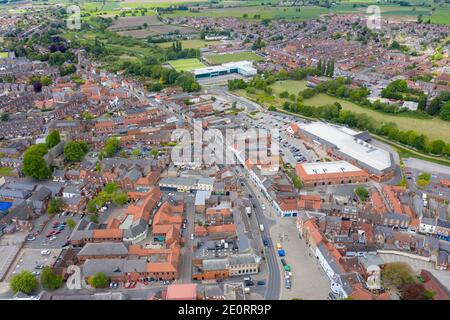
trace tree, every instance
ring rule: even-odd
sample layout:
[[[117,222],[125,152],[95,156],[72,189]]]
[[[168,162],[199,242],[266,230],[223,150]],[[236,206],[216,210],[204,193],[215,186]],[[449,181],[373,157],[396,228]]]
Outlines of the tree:
[[[119,150],[120,146],[119,141],[117,138],[111,137],[106,140],[104,151],[106,157],[111,157]]]
[[[32,177],[36,179],[41,180],[50,178],[52,172],[48,166],[42,155],[38,151],[33,151],[31,148],[24,153],[22,170],[25,175]]]
[[[37,286],[38,283],[36,277],[29,271],[24,270],[17,274],[12,277],[10,281],[10,286],[11,290],[15,293],[20,292],[27,294],[29,294],[35,290]]]
[[[118,189],[118,184],[115,182],[111,182],[107,184],[104,189],[105,192],[110,195],[117,191]]]
[[[64,204],[64,202],[62,198],[52,198],[49,203],[48,208],[47,210],[49,214],[54,214],[61,210],[61,209]]]
[[[112,200],[114,204],[118,206],[123,205],[128,202],[128,197],[127,192],[123,191],[118,191],[120,192],[115,192],[112,197]]]
[[[159,155],[159,151],[156,149],[152,149],[150,152],[150,154],[154,157],[158,156]]]
[[[82,141],[70,141],[65,145],[64,150],[64,155],[67,160],[71,161],[75,161],[77,162],[82,161],[88,151],[88,146],[86,142]]]
[[[94,223],[98,223],[99,222],[98,217],[98,215],[97,214],[93,214],[91,215],[90,216],[90,221]]]
[[[359,186],[361,187],[357,187],[355,190],[356,195],[358,196],[361,201],[361,202],[365,202],[367,199],[369,195],[369,193],[367,189],[363,187]]]
[[[40,277],[40,281],[42,285],[44,288],[52,291],[57,289],[62,286],[63,281],[63,277],[60,275],[56,275],[51,267],[47,266],[45,266],[42,271]]]
[[[443,150],[444,149],[446,145],[445,142],[439,139],[440,140],[435,140],[430,143],[429,148],[429,152],[439,155],[442,154]]]
[[[105,273],[101,272],[98,273],[92,276],[90,276],[88,281],[91,286],[95,288],[103,288],[107,287],[109,282],[107,277],[106,277]]]
[[[46,144],[48,149],[50,149],[55,146],[61,141],[59,131],[55,130],[48,135],[47,134],[46,140]]]
[[[131,150],[133,151],[131,152],[133,156],[137,157],[141,155],[141,151],[138,149],[133,149],[135,150]]]
[[[72,218],[68,218],[66,221],[69,228],[72,230],[75,228],[76,224],[76,223]]]
[[[388,287],[392,287],[398,289],[403,289],[406,285],[410,284],[415,283],[415,279],[414,272],[408,264],[401,262],[397,262],[393,263],[387,263],[381,273],[381,277],[384,285]]]
[[[5,112],[3,112],[0,117],[0,120],[3,122],[9,121],[10,117],[9,113]]]

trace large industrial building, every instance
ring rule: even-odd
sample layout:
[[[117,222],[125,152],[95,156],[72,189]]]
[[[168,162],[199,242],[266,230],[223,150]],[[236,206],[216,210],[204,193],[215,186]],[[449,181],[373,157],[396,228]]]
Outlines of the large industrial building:
[[[370,173],[370,178],[380,181],[384,181],[393,177],[395,173],[395,165],[392,154],[385,150],[378,148],[367,142],[369,139],[367,138],[368,134],[362,134],[349,129],[321,122],[313,122],[300,126],[299,134],[301,138],[311,141],[315,145],[325,150],[330,155],[339,160],[346,160]]]
[[[253,67],[253,63],[250,61],[241,61],[237,62],[232,62],[224,64],[218,66],[214,66],[197,69],[191,71],[194,75],[196,79],[209,78],[224,75],[235,73],[242,75],[247,77],[252,76],[257,74],[257,70]]]
[[[302,180],[304,186],[308,187],[325,185],[329,185],[353,183],[363,183],[369,181],[369,174],[365,171],[344,160],[339,161],[325,162],[303,163],[297,164],[296,169],[297,176]]]

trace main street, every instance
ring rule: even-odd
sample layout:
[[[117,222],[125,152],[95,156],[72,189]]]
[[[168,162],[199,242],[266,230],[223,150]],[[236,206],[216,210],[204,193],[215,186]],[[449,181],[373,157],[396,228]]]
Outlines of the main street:
[[[280,297],[281,275],[275,251],[275,247],[270,236],[270,229],[275,225],[275,221],[265,215],[261,206],[262,202],[263,201],[259,192],[255,192],[254,188],[248,176],[241,166],[237,166],[239,173],[243,179],[241,179],[252,198],[252,202],[255,206],[255,217],[258,225],[264,225],[264,230],[261,234],[262,238],[267,239],[269,243],[269,245],[265,247],[265,258],[269,271],[269,278],[266,291],[265,298],[269,300],[278,300]],[[263,204],[267,207],[267,204]]]

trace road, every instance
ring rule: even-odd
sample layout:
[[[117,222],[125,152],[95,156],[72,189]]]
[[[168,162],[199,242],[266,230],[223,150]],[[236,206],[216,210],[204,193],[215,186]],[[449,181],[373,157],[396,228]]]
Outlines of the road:
[[[274,245],[270,236],[270,230],[275,224],[274,220],[266,217],[261,206],[261,197],[260,193],[256,194],[253,189],[252,184],[241,166],[238,166],[238,170],[244,179],[242,179],[247,189],[252,196],[252,200],[259,200],[257,201],[251,201],[256,205],[255,213],[255,217],[258,225],[262,224],[264,227],[264,232],[261,233],[263,238],[267,239],[269,242],[269,246],[264,248],[266,261],[269,271],[269,278],[267,283],[267,287],[265,295],[265,298],[269,300],[279,300],[281,288],[281,276]],[[267,204],[265,204],[266,208]]]
[[[212,88],[208,89],[208,93],[216,95],[223,98],[224,99],[231,102],[236,102],[238,108],[243,107],[245,108],[247,112],[260,111],[261,109],[260,105],[245,98],[229,93],[227,87],[223,86],[219,86]]]

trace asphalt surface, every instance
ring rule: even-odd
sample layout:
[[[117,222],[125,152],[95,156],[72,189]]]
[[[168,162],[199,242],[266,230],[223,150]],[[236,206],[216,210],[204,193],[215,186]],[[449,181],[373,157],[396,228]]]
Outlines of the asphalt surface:
[[[279,300],[280,296],[281,277],[276,254],[274,244],[270,236],[270,228],[274,226],[275,222],[264,215],[261,205],[260,201],[257,201],[258,197],[250,186],[249,178],[247,178],[245,173],[241,166],[238,166],[239,170],[243,177],[243,181],[247,189],[252,196],[252,203],[257,207],[254,211],[256,220],[259,226],[261,223],[264,227],[264,232],[261,232],[261,237],[268,240],[269,246],[264,248],[265,254],[265,260],[267,264],[269,271],[269,278],[267,284],[267,288],[265,294],[265,299],[270,300]]]

